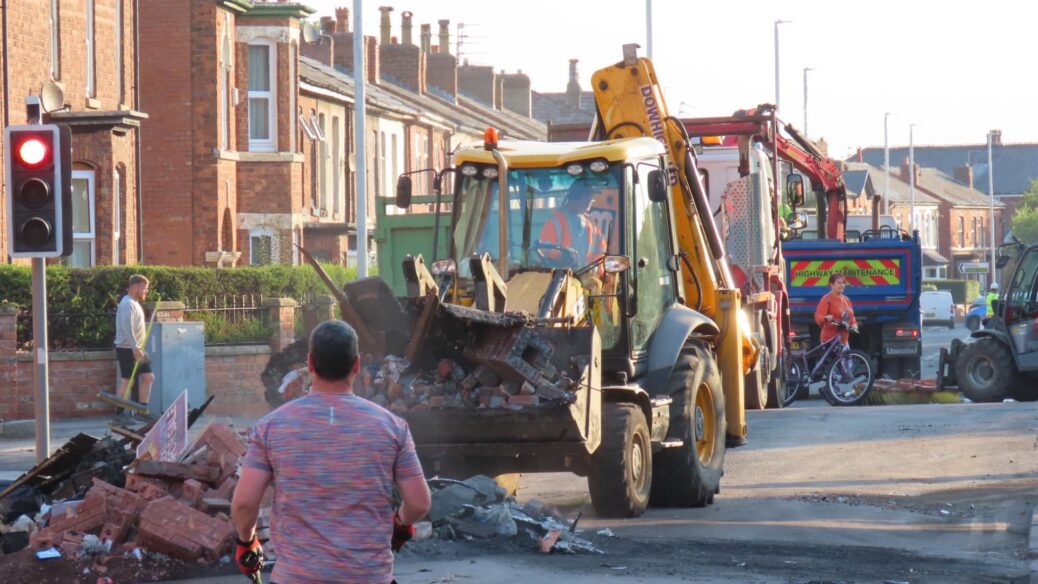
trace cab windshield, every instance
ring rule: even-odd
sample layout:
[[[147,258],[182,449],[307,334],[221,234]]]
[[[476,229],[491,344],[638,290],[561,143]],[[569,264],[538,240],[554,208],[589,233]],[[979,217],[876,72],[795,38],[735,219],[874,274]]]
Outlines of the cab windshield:
[[[617,253],[619,237],[618,214],[624,165],[615,162],[598,172],[591,171],[589,164],[581,164],[579,169],[573,164],[558,168],[512,168],[508,174],[508,274],[502,274],[506,279],[518,272],[566,267],[577,269],[599,260],[604,253]],[[459,276],[470,277],[468,263],[464,260],[474,254],[489,253],[496,263],[499,257],[498,192],[500,180],[493,176],[497,166],[475,166],[476,175],[462,177],[456,192],[451,256],[458,260]]]

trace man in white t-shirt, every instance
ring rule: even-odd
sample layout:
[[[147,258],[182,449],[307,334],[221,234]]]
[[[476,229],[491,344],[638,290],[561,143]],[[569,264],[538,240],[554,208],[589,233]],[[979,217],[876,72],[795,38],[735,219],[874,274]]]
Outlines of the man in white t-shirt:
[[[123,397],[127,389],[135,364],[137,368],[137,376],[140,380],[138,401],[143,404],[149,404],[151,387],[154,380],[150,360],[143,349],[146,339],[146,323],[143,309],[140,303],[145,299],[149,290],[149,280],[143,275],[135,274],[130,277],[127,292],[118,305],[116,321],[115,351],[119,366],[121,380],[117,395]]]

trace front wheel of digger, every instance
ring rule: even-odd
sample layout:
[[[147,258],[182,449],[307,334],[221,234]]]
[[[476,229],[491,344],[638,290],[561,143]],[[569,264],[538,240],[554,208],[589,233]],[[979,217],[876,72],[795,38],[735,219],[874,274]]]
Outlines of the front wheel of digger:
[[[658,506],[685,507],[702,507],[712,503],[714,495],[719,492],[725,454],[725,439],[726,429],[724,396],[716,362],[712,352],[708,348],[691,342],[679,357],[668,383],[668,391],[673,400],[671,407],[671,429],[667,437],[682,439],[682,446],[664,449],[656,455],[652,493],[652,504]]]
[[[637,405],[629,403],[604,403],[602,407],[602,441],[592,457],[592,462],[588,477],[588,483],[593,507],[599,516],[618,518],[636,517],[642,514],[648,506],[653,467],[650,434],[644,413]]]
[[[997,402],[1009,397],[1013,393],[1014,387],[1018,382],[1018,375],[1010,348],[1005,344],[993,338],[981,338],[964,346],[956,361],[955,368],[959,389],[966,397],[975,402]]]

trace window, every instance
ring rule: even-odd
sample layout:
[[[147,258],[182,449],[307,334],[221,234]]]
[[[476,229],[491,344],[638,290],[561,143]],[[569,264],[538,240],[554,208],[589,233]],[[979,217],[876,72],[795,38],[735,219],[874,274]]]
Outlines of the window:
[[[320,200],[319,207],[322,211],[328,208],[328,191],[329,187],[328,174],[328,165],[329,149],[326,141],[322,140],[319,143],[319,155],[318,176],[320,196]],[[319,135],[325,135],[326,125],[326,119],[325,114],[321,113],[318,117],[318,121]]]
[[[381,180],[379,182],[379,196],[384,197],[388,195],[388,190],[386,185],[388,184],[387,145],[386,132],[382,131],[378,149],[379,157],[379,175]]]
[[[91,170],[77,170],[72,172],[72,204],[73,250],[71,255],[65,260],[67,265],[74,267],[89,267],[95,264],[95,173]]]
[[[250,265],[268,265],[273,263],[276,256],[276,252],[274,242],[273,231],[269,228],[262,227],[251,230],[250,234]]]
[[[670,238],[665,204],[652,203],[649,199],[647,190],[649,172],[658,168],[647,164],[639,164],[637,168],[640,179],[634,187],[633,212],[630,218],[634,223],[627,228],[632,234],[633,249],[629,256],[647,260],[643,266],[641,260],[633,267],[636,280],[635,288],[638,310],[630,325],[632,349],[636,352],[645,349],[663,313],[676,299],[674,274],[667,268],[668,247],[665,243]]]
[[[429,144],[428,137],[424,134],[418,134],[416,137],[415,170],[423,169],[428,167],[429,149]],[[414,175],[416,193],[420,195],[425,195],[429,193],[428,182],[428,173],[419,173]]]
[[[268,43],[255,43],[248,46],[248,96],[249,118],[249,151],[276,152],[276,115],[274,83],[276,70],[274,52],[275,45]]]
[[[118,265],[121,263],[120,253],[121,249],[122,203],[123,205],[122,188],[123,182],[121,169],[117,169],[113,174],[113,181],[112,196],[114,212],[113,223],[113,246],[112,265]]]
[[[340,176],[342,172],[342,161],[340,139],[340,121],[339,117],[332,117],[332,153],[331,166],[333,175],[332,180],[333,212],[337,215],[340,211]]]
[[[50,15],[51,71],[51,77],[56,80],[60,79],[60,59],[61,55],[60,46],[60,10],[59,8],[60,0],[50,0]]]
[[[398,137],[395,133],[391,135],[391,167],[390,184],[395,185],[398,175],[399,177],[398,148]],[[395,189],[393,191],[395,194]]]
[[[983,240],[983,227],[981,221],[979,217],[973,217],[974,247],[981,247]]]
[[[223,32],[221,43],[221,61],[220,66],[221,70],[220,91],[220,147],[224,150],[230,150],[230,109],[233,60],[233,53],[230,38],[231,23],[230,18],[230,13],[224,12]]]
[[[87,97],[91,98],[96,97],[96,70],[95,65],[94,12],[95,4],[94,0],[86,0],[86,89]]]
[[[959,241],[959,247],[965,247],[965,239],[966,235],[965,228],[965,222],[964,217],[960,216],[958,219]]]

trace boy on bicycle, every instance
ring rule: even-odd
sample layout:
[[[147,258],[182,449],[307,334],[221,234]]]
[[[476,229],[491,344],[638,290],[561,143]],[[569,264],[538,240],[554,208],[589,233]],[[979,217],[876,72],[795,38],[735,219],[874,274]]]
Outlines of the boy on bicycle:
[[[857,331],[857,323],[851,301],[844,293],[847,283],[847,277],[842,272],[835,272],[829,277],[830,292],[823,296],[815,312],[815,321],[821,328],[820,341],[824,343],[838,334],[840,335],[844,346],[848,347],[849,329]],[[842,321],[847,328],[839,330],[834,321]]]

